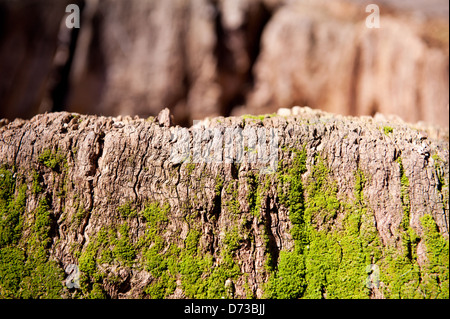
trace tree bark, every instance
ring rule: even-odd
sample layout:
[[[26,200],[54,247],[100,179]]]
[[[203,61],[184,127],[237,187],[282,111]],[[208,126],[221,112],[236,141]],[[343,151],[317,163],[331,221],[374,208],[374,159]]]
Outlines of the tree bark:
[[[344,117],[305,108],[294,108],[290,116],[220,117],[206,120],[189,129],[171,126],[154,118],[104,117],[62,112],[37,115],[29,120],[16,120],[0,127],[1,212],[0,272],[12,267],[5,255],[11,251],[23,251],[25,264],[40,261],[49,269],[44,278],[56,278],[57,285],[40,289],[34,281],[40,268],[30,269],[0,282],[0,295],[7,297],[48,297],[175,298],[326,297],[359,298],[448,297],[448,130],[437,131],[391,119],[363,117]],[[201,136],[201,151],[212,145],[221,152],[226,149],[226,130],[274,130],[278,136],[277,160],[273,172],[261,170],[268,163],[251,162],[251,153],[259,153],[244,138],[242,162],[213,160],[195,163],[198,158],[193,152],[196,137]],[[445,278],[445,261],[438,262],[430,255],[434,246],[431,237],[447,247],[447,265]],[[177,163],[171,155],[180,138],[186,138],[189,152]],[[370,275],[366,268],[372,265],[380,267],[380,283],[372,286],[363,280]],[[68,285],[68,274],[76,265],[76,287]],[[319,279],[315,262],[319,263],[325,278]],[[32,256],[39,249],[45,252],[43,259]],[[411,269],[405,276],[396,273],[400,269]],[[341,291],[332,283],[344,281]],[[289,265],[299,272],[289,271],[282,275]],[[16,219],[11,217],[14,210],[19,212]],[[299,262],[291,265],[294,254]],[[353,279],[345,279],[354,270]]]

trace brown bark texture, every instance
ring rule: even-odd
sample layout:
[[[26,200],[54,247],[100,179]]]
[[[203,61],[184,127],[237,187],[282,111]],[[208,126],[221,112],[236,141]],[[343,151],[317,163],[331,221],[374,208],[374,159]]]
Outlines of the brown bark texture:
[[[171,125],[167,110],[155,118],[89,116],[65,112],[40,114],[29,120],[2,121],[0,129],[0,157],[2,188],[2,223],[2,240],[0,250],[4,257],[8,249],[22,249],[27,263],[40,246],[46,263],[55,264],[50,276],[59,271],[57,295],[67,298],[84,297],[138,298],[231,297],[237,298],[264,297],[392,297],[434,297],[448,294],[448,254],[447,259],[447,278],[434,279],[438,271],[430,266],[431,238],[439,237],[448,249],[448,131],[432,129],[382,117],[346,117],[304,108],[293,108],[289,116],[219,117],[205,120],[177,135],[178,126]],[[237,130],[277,129],[277,161],[274,170],[262,170],[262,164],[248,160],[256,151],[244,138],[242,161],[195,161],[192,146],[197,135],[202,150],[209,148],[221,151],[227,142],[224,131]],[[313,261],[337,253],[342,262],[316,290],[313,283],[322,282],[312,274],[326,273],[327,269],[314,270]],[[39,284],[21,278],[13,286],[0,282],[0,296],[19,296]],[[354,272],[358,278],[346,280],[347,291],[333,290],[332,277],[340,271],[350,270],[360,261]],[[367,275],[364,268],[372,264],[379,264],[383,275],[380,285],[369,287],[363,282]],[[304,262],[294,264],[302,269],[292,280],[302,286],[295,288],[282,273],[294,253]],[[192,147],[181,160],[173,161],[170,155],[179,138],[185,138]],[[318,258],[312,255],[319,238],[337,238]],[[79,268],[75,288],[67,285],[71,264]],[[405,275],[393,276],[399,260],[412,269]],[[345,249],[345,238],[353,238],[348,244],[362,243],[358,249]],[[33,297],[45,297],[50,288],[38,290]],[[17,234],[7,237],[6,229],[17,229]],[[11,217],[14,210],[20,211],[16,220]],[[426,226],[425,220],[432,220],[434,227]],[[353,216],[360,217],[353,225]]]

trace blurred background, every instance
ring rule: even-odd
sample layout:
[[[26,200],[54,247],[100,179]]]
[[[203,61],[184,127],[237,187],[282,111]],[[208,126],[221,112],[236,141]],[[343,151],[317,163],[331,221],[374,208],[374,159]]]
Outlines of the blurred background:
[[[144,117],[155,115],[166,106],[172,111],[176,124],[187,126],[194,120],[210,116],[272,113],[281,107],[304,106],[347,115],[395,114],[410,122],[422,121],[445,127],[449,126],[449,6],[448,0],[399,0],[395,1],[333,0],[47,0],[0,0],[0,118],[28,118],[47,111],[64,111],[104,115],[137,115]],[[81,11],[81,28],[66,28],[66,5],[78,4]],[[370,13],[365,10],[368,3],[376,3],[380,8],[380,28],[367,28],[365,22]]]

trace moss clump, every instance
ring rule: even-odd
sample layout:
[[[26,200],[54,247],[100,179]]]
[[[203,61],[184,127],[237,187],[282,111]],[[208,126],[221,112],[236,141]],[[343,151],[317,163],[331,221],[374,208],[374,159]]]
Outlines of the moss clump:
[[[182,248],[177,247],[175,244],[167,242],[160,231],[156,232],[151,238],[150,246],[145,253],[145,268],[152,274],[153,278],[152,282],[145,288],[145,294],[151,298],[165,298],[174,292],[176,287],[177,277],[181,282],[181,287],[188,298],[213,298],[230,297],[227,293],[225,285],[226,280],[230,278],[236,278],[241,274],[238,266],[234,260],[234,253],[240,246],[240,238],[236,227],[226,234],[220,254],[220,261],[215,260],[211,254],[202,252],[200,243],[201,233],[194,228],[188,232]]]
[[[355,172],[355,201],[349,202],[339,200],[337,196],[337,186],[330,176],[330,172],[324,159],[317,155],[305,187],[303,186],[301,176],[306,170],[306,151],[297,151],[291,168],[279,170],[279,178],[284,185],[278,192],[283,204],[288,205],[290,220],[292,224],[291,232],[295,245],[293,251],[281,251],[278,263],[268,282],[266,293],[269,297],[282,298],[368,298],[370,293],[366,285],[366,266],[377,261],[381,256],[379,239],[368,210],[364,204],[363,190],[366,179],[361,171]],[[343,220],[338,225],[334,221],[338,213],[343,213]],[[287,188],[287,194],[280,194],[282,190]]]
[[[24,251],[16,247],[6,247],[1,249],[0,250],[0,297],[7,298],[16,298],[20,296],[20,284],[22,280],[23,274],[25,270],[24,263],[25,265],[26,257]]]
[[[127,265],[131,265],[136,256],[136,251],[134,246],[131,242],[129,236],[129,226],[125,223],[120,226],[118,232],[119,238],[117,239],[113,238],[112,242],[111,242],[114,247],[112,251],[113,256]]]
[[[283,167],[284,163],[279,163],[278,177],[279,183],[278,195],[282,203],[288,206],[289,210],[289,217],[292,223],[291,234],[294,240],[295,246],[294,251],[281,251],[279,257],[278,262],[267,283],[265,293],[268,298],[301,298],[306,286],[305,277],[305,268],[303,250],[307,241],[307,235],[304,216],[305,213],[302,175],[306,170],[306,152],[304,148],[302,151],[297,150],[293,150],[294,157],[291,165],[286,168]]]
[[[380,280],[383,284],[382,291],[385,298],[392,299],[424,298],[423,297],[418,289],[420,284],[421,276],[421,272],[416,260],[408,258],[404,253],[400,252],[394,247],[387,247],[384,251],[385,258],[380,263]]]
[[[201,234],[200,232],[194,229],[191,229],[188,234],[185,240],[185,251],[190,255],[195,255],[198,251],[199,245],[199,241]]]
[[[400,182],[401,188],[400,197],[402,204],[403,216],[402,221],[400,226],[402,241],[403,253],[407,259],[413,261],[418,257],[414,255],[420,238],[416,235],[414,231],[410,226],[410,214],[411,206],[410,208],[409,187],[409,180],[405,173],[401,157],[396,160],[399,164],[400,178]]]
[[[217,175],[215,181],[215,195],[220,198],[224,183],[224,182],[221,176],[219,175]]]
[[[387,135],[388,135],[393,132],[393,128],[389,126],[384,126],[383,129],[384,134]]]
[[[238,191],[239,185],[238,181],[230,181],[225,190],[226,195],[229,199],[225,202],[225,207],[227,207],[229,212],[230,212],[235,216],[237,216],[241,214],[241,210],[240,205],[238,199]]]
[[[0,169],[0,247],[17,244],[21,236],[23,220],[23,214],[25,209],[26,193],[27,188],[26,185],[21,185],[18,189],[17,195],[14,195],[16,184],[15,173],[11,170],[4,167]]]
[[[280,161],[279,163],[278,176],[279,185],[278,186],[278,195],[281,203],[287,206],[289,210],[289,217],[293,226],[290,232],[297,245],[302,246],[301,242],[306,238],[304,232],[304,193],[302,179],[302,175],[306,170],[306,149],[300,150],[293,149],[292,152],[294,157],[290,166],[283,167],[284,163]]]
[[[370,271],[377,266],[379,270],[379,281],[376,286],[385,298],[448,298],[448,241],[442,237],[431,215],[425,215],[421,220],[424,235],[420,238],[410,225],[409,180],[405,173],[401,158],[397,160],[399,164],[401,192],[400,193],[403,216],[399,231],[401,238],[402,249],[392,246],[383,246],[378,236],[373,214],[365,203],[364,190],[367,180],[362,170],[355,171],[354,200],[339,198],[336,185],[332,178],[324,160],[319,156],[312,167],[305,186],[300,182],[304,160],[299,161],[286,170],[282,165],[279,171],[279,195],[281,202],[289,207],[289,215],[292,225],[291,233],[294,240],[294,249],[290,251],[281,251],[278,261],[270,270],[271,274],[266,289],[266,296],[276,298],[369,298],[373,292],[374,286],[368,284]],[[422,239],[425,243],[428,263],[424,267],[420,267],[417,260],[417,247]]]
[[[25,264],[26,270],[25,275],[20,285],[21,289],[21,293],[20,297],[26,299],[30,298],[35,299],[58,299],[62,298],[61,294],[63,290],[63,286],[62,282],[64,277],[63,271],[59,266],[57,262],[48,259],[48,252],[44,252],[43,250],[38,250],[36,254],[29,256]]]
[[[71,227],[76,229],[77,228],[81,225],[82,221],[88,216],[89,212],[85,209],[84,205],[75,194],[74,198],[75,202],[74,203],[73,208],[76,209],[76,213],[72,216],[71,223]]]
[[[399,165],[400,179],[401,189],[401,193],[400,193],[403,211],[404,213],[402,222],[402,226],[405,231],[409,226],[410,209],[409,190],[409,180],[405,173],[401,157],[398,157],[397,161]]]
[[[277,271],[269,280],[266,289],[266,293],[269,298],[288,299],[294,299],[302,297],[306,287],[305,272],[306,271],[305,266],[304,256],[296,252],[282,251],[280,253],[278,264]]]
[[[39,162],[40,162],[47,167],[53,170],[60,170],[64,168],[67,168],[67,160],[64,154],[59,149],[55,152],[49,149],[45,149],[39,156],[38,158]]]
[[[373,226],[372,217],[365,205],[363,191],[366,179],[362,170],[355,171],[354,201],[345,201],[337,199],[337,189],[336,185],[329,176],[329,171],[325,164],[324,160],[319,157],[309,179],[307,189],[306,214],[311,223],[308,228],[309,240],[305,250],[306,278],[307,286],[303,298],[368,298],[370,292],[366,285],[367,274],[365,268],[379,259],[381,255],[380,244],[375,227]],[[330,221],[337,217],[338,212],[344,215],[341,224],[330,223]]]
[[[249,188],[248,190],[247,197],[247,201],[249,205],[251,215],[255,217],[259,217],[260,215],[261,204],[262,194],[262,186],[261,184],[259,175],[257,174],[250,173],[247,177],[247,183]]]
[[[247,115],[243,115],[242,118],[243,120],[250,119],[263,121],[266,116],[267,115],[255,115],[245,114]]]
[[[130,233],[129,232],[130,228],[126,221],[118,225],[112,226],[105,226],[94,236],[81,254],[78,260],[80,272],[81,270],[80,281],[82,291],[85,297],[90,298],[104,297],[106,296],[102,288],[103,281],[110,277],[110,276],[99,268],[99,265],[105,263],[112,264],[116,264],[128,267],[133,267],[139,250],[139,245],[132,242]]]
[[[167,216],[170,211],[170,205],[167,203],[161,207],[160,203],[154,202],[145,206],[144,210],[140,214],[146,222],[147,226],[146,238],[145,236],[144,242],[148,243],[157,239],[160,234],[162,229],[166,226],[169,220]]]
[[[306,222],[315,224],[316,225],[323,225],[327,224],[336,217],[339,209],[341,205],[336,196],[337,192],[337,186],[335,182],[329,178],[329,170],[325,164],[324,160],[320,157],[317,157],[316,162],[312,169],[308,184],[306,188],[307,197],[305,214],[307,218]]]
[[[136,209],[133,208],[132,202],[128,202],[118,207],[117,210],[120,214],[121,217],[126,219],[127,218],[132,218],[137,216],[137,212]]]
[[[172,294],[175,290],[177,285],[176,278],[167,271],[164,271],[153,283],[148,285],[144,290],[145,294],[149,296],[152,299],[162,299]]]
[[[50,242],[50,229],[52,222],[52,217],[50,205],[45,197],[41,198],[34,214],[32,223],[26,238],[22,238],[22,221],[25,208],[26,194],[27,189],[26,185],[19,186],[16,197],[11,190],[16,187],[14,179],[9,179],[13,176],[2,170],[0,176],[7,179],[0,182],[0,206],[0,211],[2,215],[0,221],[1,240],[0,247],[0,297],[11,298],[61,298],[63,273],[61,269],[55,261],[49,260],[48,246]]]
[[[240,247],[240,238],[236,228],[232,228],[231,232],[226,233],[220,252],[220,261],[215,259],[211,254],[207,253],[202,254],[199,248],[199,233],[195,231],[190,231],[185,242],[185,247],[180,254],[180,258],[178,262],[182,285],[183,290],[188,298],[226,298],[233,297],[228,294],[225,284],[227,280],[236,278],[241,275],[239,267],[234,260],[235,251]],[[197,249],[193,248],[196,242]]]
[[[168,215],[171,207],[167,204],[161,206],[158,202],[148,204],[140,214],[143,216],[147,223],[146,237],[140,239],[138,243],[138,248],[142,247],[145,269],[151,273],[153,277],[152,283],[148,284],[144,291],[147,296],[153,299],[159,299],[164,298],[173,293],[176,288],[176,276],[178,272],[178,257],[180,253],[180,249],[175,244],[166,242],[162,236],[169,220]],[[196,245],[193,242],[191,246]]]
[[[33,178],[32,185],[32,193],[36,195],[42,192],[42,188],[40,184],[40,180],[41,178],[40,174],[36,171],[35,170],[32,174]]]
[[[439,232],[438,228],[432,216],[426,213],[420,220],[424,233],[424,240],[426,248],[427,260],[424,273],[422,275],[422,280],[421,289],[426,298],[436,298],[449,299],[449,242]]]
[[[116,229],[103,227],[95,237],[93,237],[80,256],[78,260],[80,275],[80,284],[84,297],[92,299],[103,298],[107,295],[103,290],[102,285],[103,279],[107,276],[98,268],[98,264],[106,262],[111,263],[113,260],[112,248],[109,244],[113,241],[117,241]]]

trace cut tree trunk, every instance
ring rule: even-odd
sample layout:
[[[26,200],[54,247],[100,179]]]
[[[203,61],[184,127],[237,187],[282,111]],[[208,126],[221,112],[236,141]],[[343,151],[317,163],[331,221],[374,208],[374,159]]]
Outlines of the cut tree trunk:
[[[170,121],[159,123],[157,119],[88,116],[65,112],[38,115],[27,121],[17,119],[0,127],[0,295],[7,298],[29,297],[194,298],[273,298],[401,298],[448,297],[448,131],[429,129],[390,119],[363,117],[344,117],[305,108],[295,108],[291,116],[221,117],[206,120],[191,128],[169,127]],[[237,147],[242,129],[252,132],[259,130],[277,135],[277,160],[269,164],[249,160],[269,148],[270,137],[261,148],[251,146],[251,136],[244,140],[242,161],[216,157],[202,162],[193,151],[196,144],[204,152],[210,146],[219,153],[226,151],[230,136]],[[174,161],[174,147],[187,144],[187,152]]]

